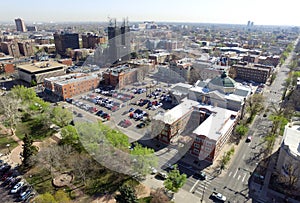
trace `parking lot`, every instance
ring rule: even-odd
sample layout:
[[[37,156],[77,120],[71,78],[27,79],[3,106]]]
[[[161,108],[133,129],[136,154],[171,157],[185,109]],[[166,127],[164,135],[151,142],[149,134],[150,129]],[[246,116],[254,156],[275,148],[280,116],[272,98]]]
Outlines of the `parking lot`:
[[[1,202],[9,203],[10,202],[28,202],[32,199],[34,198],[35,194],[32,187],[21,177],[17,169],[18,168],[13,168],[2,160],[0,160],[0,186]]]
[[[110,87],[102,87],[81,95],[71,98],[66,101],[74,107],[72,111],[74,115],[79,118],[86,117],[90,117],[91,115],[113,127],[117,127],[129,136],[131,140],[138,140],[145,132],[151,128],[151,118],[158,113],[162,113],[167,109],[172,108],[171,99],[168,93],[168,85],[161,83],[155,85],[150,81],[128,86],[120,90],[115,90]]]

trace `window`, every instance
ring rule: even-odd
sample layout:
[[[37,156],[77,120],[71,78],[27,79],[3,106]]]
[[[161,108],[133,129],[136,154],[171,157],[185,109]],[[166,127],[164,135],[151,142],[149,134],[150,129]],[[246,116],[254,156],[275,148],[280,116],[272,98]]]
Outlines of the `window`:
[[[193,149],[194,153],[195,153],[199,154],[199,150],[197,149]]]
[[[197,137],[195,139],[196,142],[201,142],[203,140],[201,138]]]
[[[208,152],[212,151],[211,150],[211,148],[209,147],[205,147],[205,151]]]
[[[199,148],[201,146],[199,144],[195,143],[194,142],[194,147]]]
[[[206,146],[207,146],[211,147],[212,145],[212,143],[210,142],[206,142]]]

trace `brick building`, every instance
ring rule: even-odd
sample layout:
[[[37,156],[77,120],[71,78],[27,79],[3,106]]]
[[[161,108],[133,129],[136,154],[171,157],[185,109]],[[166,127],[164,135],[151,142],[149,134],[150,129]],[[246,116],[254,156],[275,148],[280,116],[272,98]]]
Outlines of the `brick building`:
[[[11,41],[9,42],[1,42],[1,48],[2,52],[6,54],[7,55],[13,56],[13,57],[17,58],[21,56],[19,49],[18,43],[15,41]]]
[[[228,140],[236,123],[238,115],[238,111],[233,111],[215,106],[203,104],[199,104],[199,102],[187,99],[183,99],[181,103],[164,114],[157,114],[153,119],[153,129],[157,127],[156,123],[162,122],[164,126],[161,132],[158,133],[157,138],[162,142],[167,144],[183,140],[187,140],[186,144],[189,148],[189,153],[201,160],[205,160],[212,163],[216,158],[224,145]],[[156,133],[155,129],[152,131]]]
[[[116,88],[121,89],[125,87],[127,85],[129,85],[135,82],[138,82],[143,80],[148,70],[148,66],[132,66],[132,67],[128,65],[122,65],[117,67],[109,68],[107,71],[103,72],[103,81],[104,85],[110,85]]]
[[[66,56],[67,54],[66,52],[68,48],[72,49],[78,49],[79,47],[79,35],[76,33],[55,33],[54,35],[54,39],[56,51],[59,54],[63,56]]]
[[[99,36],[88,33],[89,34],[82,35],[82,48],[84,48],[95,49],[98,44],[102,44],[106,43],[106,38],[102,36]]]
[[[255,65],[251,64],[237,64],[232,66],[233,71],[235,72],[236,78],[249,81],[253,81],[259,83],[265,83],[270,76],[273,66],[268,66],[256,64]]]
[[[20,53],[21,54],[24,56],[30,56],[34,55],[34,53],[31,41],[20,41],[22,42],[18,42],[18,45]]]
[[[99,85],[100,78],[98,76],[94,75],[89,75],[81,73],[75,73],[77,74],[72,74],[56,77],[45,78],[44,81],[45,92],[50,93],[56,96],[61,100],[66,100],[67,98],[71,98],[76,95],[92,90],[98,87]]]

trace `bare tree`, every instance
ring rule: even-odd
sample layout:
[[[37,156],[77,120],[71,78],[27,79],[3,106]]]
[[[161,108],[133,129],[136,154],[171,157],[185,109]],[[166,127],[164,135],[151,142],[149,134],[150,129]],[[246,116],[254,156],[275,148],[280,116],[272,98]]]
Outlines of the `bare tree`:
[[[165,192],[164,188],[157,188],[155,191],[151,192],[152,199],[151,199],[150,203],[169,203],[170,201],[168,197],[165,193]]]
[[[6,124],[9,126],[11,132],[11,136],[15,134],[14,130],[17,124],[20,120],[22,115],[20,111],[20,107],[21,102],[20,99],[17,98],[10,94],[7,95],[2,97],[0,97],[0,113],[4,115]]]

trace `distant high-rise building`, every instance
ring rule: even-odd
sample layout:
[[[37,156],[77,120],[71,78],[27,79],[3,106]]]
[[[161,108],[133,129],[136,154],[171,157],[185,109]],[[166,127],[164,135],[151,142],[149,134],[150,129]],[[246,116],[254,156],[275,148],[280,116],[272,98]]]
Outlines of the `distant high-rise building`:
[[[28,32],[29,31],[37,31],[37,27],[35,26],[26,26]]]
[[[26,32],[26,29],[24,21],[20,18],[16,18],[18,19],[15,19],[16,27],[17,31],[22,32]]]
[[[66,52],[68,48],[73,49],[79,49],[79,35],[76,33],[64,33],[58,34],[60,33],[55,33],[54,35],[54,39],[56,51],[59,54],[63,56],[66,56],[67,54]]]
[[[110,23],[108,27],[108,36],[109,54],[109,58],[111,63],[115,63],[119,61],[125,61],[130,59],[130,40],[129,35],[130,29],[128,25],[128,20],[124,20],[122,26],[118,27],[115,19],[110,21]]]
[[[251,21],[248,21],[247,23],[247,27],[249,27],[251,23]]]
[[[99,36],[89,33],[87,34],[82,35],[82,48],[88,48],[95,49],[97,44],[104,44],[106,40],[105,37]]]

